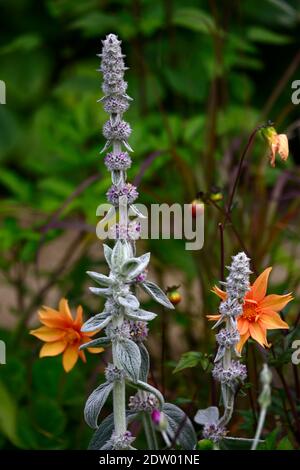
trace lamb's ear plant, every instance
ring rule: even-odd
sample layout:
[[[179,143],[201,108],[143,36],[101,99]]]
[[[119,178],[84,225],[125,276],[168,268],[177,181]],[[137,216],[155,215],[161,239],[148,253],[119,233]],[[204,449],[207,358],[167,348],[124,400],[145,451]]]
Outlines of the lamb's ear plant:
[[[250,287],[249,277],[251,272],[250,270],[249,259],[243,251],[234,256],[231,264],[228,268],[229,274],[225,282],[221,282],[225,286],[226,297],[221,303],[219,308],[220,318],[215,324],[213,328],[222,325],[222,329],[217,333],[216,338],[218,347],[214,362],[215,362],[212,372],[213,378],[220,383],[221,389],[221,400],[224,413],[220,416],[219,408],[213,406],[203,410],[199,410],[194,418],[197,423],[203,425],[203,438],[211,440],[217,449],[221,441],[227,439],[227,432],[226,428],[232,417],[234,409],[235,396],[239,386],[243,383],[247,376],[246,366],[240,362],[240,355],[236,348],[240,338],[239,332],[237,326],[237,319],[243,310],[243,304],[245,295]]]
[[[111,173],[112,185],[107,193],[107,199],[113,206],[104,221],[110,218],[114,207],[117,212],[118,220],[113,229],[116,238],[112,247],[104,243],[104,254],[109,270],[108,275],[91,272],[87,273],[100,287],[90,287],[91,292],[106,299],[103,312],[92,317],[82,326],[82,331],[88,332],[105,329],[105,335],[83,345],[82,349],[101,345],[112,348],[112,361],[105,369],[106,382],[98,386],[87,399],[84,412],[86,423],[96,430],[89,447],[93,449],[131,449],[135,438],[128,429],[128,424],[136,419],[141,419],[144,426],[148,447],[152,449],[158,448],[157,433],[161,433],[167,446],[178,445],[186,449],[193,449],[196,444],[196,435],[189,419],[179,408],[171,404],[166,404],[161,393],[147,382],[149,367],[149,355],[144,343],[148,333],[147,322],[156,318],[156,313],[144,310],[140,305],[137,295],[138,288],[142,288],[157,302],[166,308],[174,308],[165,293],[154,283],[146,280],[146,269],[150,260],[150,252],[137,257],[135,242],[139,233],[139,224],[136,217],[133,221],[125,218],[121,215],[130,209],[137,216],[141,216],[134,203],[138,195],[137,188],[127,181],[127,171],[131,165],[131,159],[128,152],[132,151],[128,141],[131,131],[130,125],[123,120],[123,113],[128,109],[131,98],[127,94],[127,84],[124,80],[125,65],[120,42],[115,34],[109,34],[103,42],[100,71],[103,75],[103,89],[104,97],[100,100],[110,117],[103,127],[103,134],[106,140],[103,151],[109,151],[105,157],[105,165]],[[98,418],[105,403],[111,392],[113,399],[113,413],[106,417],[99,425]],[[126,386],[135,389],[135,394],[129,397],[127,406]]]

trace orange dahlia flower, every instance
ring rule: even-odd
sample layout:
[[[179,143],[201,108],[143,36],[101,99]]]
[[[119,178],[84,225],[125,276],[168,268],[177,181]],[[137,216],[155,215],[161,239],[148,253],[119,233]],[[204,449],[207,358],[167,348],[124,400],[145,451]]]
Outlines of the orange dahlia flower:
[[[246,341],[251,337],[263,347],[271,347],[267,340],[267,330],[272,329],[289,329],[288,324],[282,320],[278,312],[282,310],[293,298],[291,294],[279,295],[274,294],[266,295],[268,280],[272,268],[270,267],[262,272],[251,286],[244,299],[243,312],[237,319],[237,324],[240,335],[240,340],[237,346],[237,351],[240,353]],[[227,294],[216,286],[211,290],[223,300],[227,298]],[[218,320],[221,315],[207,315],[208,320]]]
[[[81,329],[83,322],[83,311],[81,306],[77,306],[77,312],[74,320],[67,301],[64,297],[59,303],[59,310],[55,310],[49,307],[44,306],[38,313],[40,321],[44,326],[30,331],[30,334],[40,339],[45,342],[40,351],[39,357],[63,355],[62,361],[65,372],[69,372],[74,367],[79,357],[86,363],[85,352],[78,349],[81,345],[90,341],[92,336],[99,331],[82,333]],[[98,353],[103,351],[103,348],[87,348],[90,353]]]

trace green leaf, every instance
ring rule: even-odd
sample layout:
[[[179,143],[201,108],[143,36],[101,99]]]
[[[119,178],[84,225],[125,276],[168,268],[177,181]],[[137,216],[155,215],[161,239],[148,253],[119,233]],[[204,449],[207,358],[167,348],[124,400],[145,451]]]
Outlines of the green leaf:
[[[271,432],[271,433],[266,436],[264,445],[264,449],[267,450],[275,450],[276,448],[276,443],[279,432],[279,431],[278,427]]]
[[[278,444],[277,450],[294,450],[294,448],[288,437],[289,436],[284,436],[286,437],[282,438]]]
[[[253,41],[257,42],[270,44],[277,45],[281,45],[288,44],[292,42],[291,38],[285,35],[283,35],[267,29],[258,27],[252,27],[248,29],[247,33],[247,37]]]
[[[212,17],[207,13],[202,10],[195,8],[189,7],[191,8],[181,8],[176,10],[173,19],[173,23],[177,25],[182,26],[194,31],[199,32],[206,34],[210,34],[217,31],[216,25]]]
[[[10,170],[6,170],[2,168],[0,175],[0,182],[16,196],[20,198],[23,202],[27,201],[30,197],[31,192],[31,188],[29,184],[19,175]]]
[[[17,406],[12,395],[8,391],[5,385],[1,381],[0,384],[0,430],[14,445],[18,447],[23,447],[17,435],[17,430],[16,426],[17,420]]]
[[[203,358],[203,354],[200,352],[191,351],[183,354],[180,359],[176,367],[173,372],[174,374],[188,368],[196,367],[201,362]]]
[[[50,399],[48,396],[44,398],[39,398],[34,401],[33,408],[33,414],[34,422],[40,430],[46,433],[50,436],[57,436],[61,435],[64,431],[66,424],[66,419],[65,415],[59,405],[55,401]]]
[[[253,439],[241,438],[229,437],[225,437],[220,443],[220,449],[223,450],[250,450],[253,442]]]

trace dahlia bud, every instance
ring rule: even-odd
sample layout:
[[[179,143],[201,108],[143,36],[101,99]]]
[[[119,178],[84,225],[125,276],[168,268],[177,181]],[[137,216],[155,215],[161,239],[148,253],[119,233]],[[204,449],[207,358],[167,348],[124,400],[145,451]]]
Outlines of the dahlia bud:
[[[167,296],[170,301],[173,305],[176,305],[181,302],[182,298],[180,293],[178,291],[179,286],[174,286],[167,289]]]

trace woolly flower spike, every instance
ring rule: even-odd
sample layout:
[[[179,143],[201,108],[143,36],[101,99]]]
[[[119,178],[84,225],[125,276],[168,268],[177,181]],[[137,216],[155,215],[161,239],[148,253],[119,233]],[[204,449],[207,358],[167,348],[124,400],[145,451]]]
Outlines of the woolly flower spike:
[[[29,332],[29,333],[45,342],[40,352],[40,357],[63,355],[63,366],[66,372],[69,372],[75,365],[79,357],[86,363],[85,352],[78,350],[80,346],[90,341],[90,338],[100,331],[82,333],[81,329],[83,322],[83,314],[82,307],[78,305],[75,321],[73,318],[66,299],[61,299],[59,303],[59,311],[46,306],[38,312],[40,320],[44,326]],[[98,353],[103,351],[103,348],[87,348],[90,353]]]
[[[289,153],[289,147],[288,140],[286,134],[277,134],[276,129],[272,127],[262,128],[261,132],[266,141],[268,145],[270,150],[269,157],[270,163],[272,167],[275,167],[275,162],[276,154],[278,153],[282,160],[285,161],[287,160]]]
[[[132,204],[137,198],[138,196],[138,192],[135,186],[129,183],[128,183],[123,186],[119,187],[115,185],[112,185],[110,189],[106,193],[108,201],[115,206],[119,206],[119,198],[123,196],[126,196],[128,205]]]
[[[282,310],[293,298],[291,294],[279,295],[274,294],[266,295],[269,276],[273,268],[269,267],[262,272],[251,286],[249,291],[244,296],[241,314],[237,317],[237,325],[241,338],[237,346],[237,350],[241,352],[243,347],[247,340],[251,337],[263,347],[268,347],[270,346],[267,340],[267,330],[272,329],[289,329],[288,324],[282,320],[278,312]],[[221,306],[227,300],[227,293],[215,286],[212,291],[222,299]],[[208,320],[216,320],[220,321],[221,315],[208,315]]]
[[[100,55],[102,59],[99,71],[103,73],[103,84],[102,89],[105,96],[98,101],[103,101],[104,110],[110,115],[110,119],[103,125],[103,134],[107,141],[103,150],[107,149],[110,145],[118,142],[123,143],[128,150],[132,151],[127,141],[131,133],[131,129],[128,123],[122,120],[123,113],[127,111],[131,98],[126,94],[127,84],[124,80],[124,72],[126,69],[124,62],[124,56],[121,51],[121,41],[113,34],[109,34],[103,42],[103,49]],[[109,169],[118,169],[123,170],[123,167],[119,168],[114,168],[114,163],[109,164],[109,157],[107,163]],[[128,162],[125,165],[125,169],[129,167]]]
[[[227,267],[229,271],[229,274],[225,282],[221,283],[226,287],[226,297],[220,305],[219,309],[220,315],[217,322],[214,326],[214,328],[228,319],[230,320],[233,327],[235,328],[236,324],[236,318],[242,313],[244,296],[249,289],[249,274],[251,273],[249,263],[249,259],[243,251],[235,256],[232,257],[232,262],[231,266]],[[209,315],[208,319],[213,319]]]
[[[249,265],[249,259],[243,251],[235,256],[232,257],[232,262],[228,269],[230,273],[227,278],[224,284],[226,287],[226,291],[228,295],[228,298],[232,298],[242,303],[245,295],[249,288],[249,274],[251,273]]]

